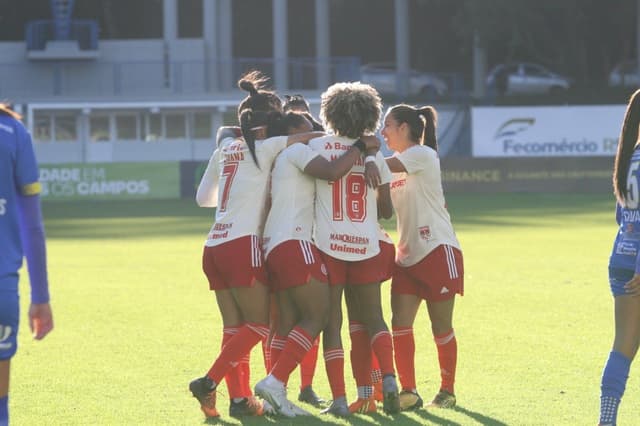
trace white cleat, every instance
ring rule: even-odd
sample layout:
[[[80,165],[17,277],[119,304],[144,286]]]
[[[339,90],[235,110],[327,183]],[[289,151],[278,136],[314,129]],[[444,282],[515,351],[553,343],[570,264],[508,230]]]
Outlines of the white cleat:
[[[256,384],[254,390],[256,395],[258,395],[270,404],[277,413],[287,417],[295,417],[296,413],[293,408],[293,404],[287,399],[286,389],[282,383],[270,376],[268,376]]]

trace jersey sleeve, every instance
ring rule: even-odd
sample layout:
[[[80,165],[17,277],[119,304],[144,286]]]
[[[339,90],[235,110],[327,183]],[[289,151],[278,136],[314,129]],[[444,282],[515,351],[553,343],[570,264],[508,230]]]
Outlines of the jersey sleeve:
[[[262,141],[262,143],[266,150],[269,154],[272,162],[281,151],[287,147],[288,136],[277,136],[271,137],[266,139]]]
[[[303,171],[309,163],[320,154],[314,151],[309,147],[306,144],[296,143],[287,148],[287,157],[290,162],[301,171]]]
[[[201,207],[217,207],[219,173],[220,147],[218,147],[214,152],[211,157],[199,184],[196,195],[196,202]]]
[[[24,196],[30,196],[40,194],[41,190],[41,186],[39,182],[39,174],[33,146],[31,136],[21,123],[16,121],[16,125],[13,127],[16,134],[16,140],[17,144],[16,157],[15,178],[18,193]]]
[[[379,170],[381,180],[379,184],[386,184],[391,182],[393,178],[392,172],[390,170],[382,153],[379,150],[376,155],[376,164]]]
[[[399,153],[395,156],[403,165],[408,174],[413,174],[418,173],[427,168],[429,163],[432,161],[432,157],[426,149],[421,149],[411,148]]]

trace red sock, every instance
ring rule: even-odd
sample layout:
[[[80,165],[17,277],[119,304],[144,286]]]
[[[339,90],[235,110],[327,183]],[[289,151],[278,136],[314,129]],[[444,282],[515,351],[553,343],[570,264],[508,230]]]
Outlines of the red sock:
[[[324,348],[324,354],[325,366],[332,394],[333,399],[346,396],[344,373],[344,352],[342,348],[330,349]]]
[[[371,379],[373,384],[381,382],[383,377],[381,371],[379,362],[372,349],[371,352]]]
[[[224,377],[227,387],[228,393],[230,398],[240,398],[244,397],[243,380],[244,372],[240,363],[238,363],[228,371]],[[234,335],[239,331],[239,327],[223,327],[223,336],[221,346],[222,349]]]
[[[252,389],[250,383],[250,376],[251,378],[250,369],[250,351],[245,357],[241,358],[240,362],[239,367],[241,371],[241,380],[243,392],[242,397],[248,397],[252,396]]]
[[[229,340],[222,349],[218,357],[206,375],[218,385],[221,380],[235,363],[239,363],[240,359],[247,355],[253,347],[268,335],[269,331],[268,326],[252,323],[245,323],[240,329],[238,333]]]
[[[370,358],[372,351],[369,336],[364,324],[355,321],[350,323],[349,327],[351,342],[351,348],[350,357],[353,375],[357,386],[372,386],[371,375],[371,362]]]
[[[395,364],[398,372],[399,380],[403,390],[407,390],[411,391],[416,389],[415,370],[414,360],[415,354],[415,345],[413,331],[413,327],[393,327],[393,341],[395,360]]]
[[[301,383],[300,388],[301,390],[307,387],[312,385],[313,379],[314,378],[317,361],[319,346],[319,337],[316,337],[310,350],[306,354],[303,358],[300,364]]]
[[[441,388],[453,394],[457,359],[457,343],[453,328],[449,332],[439,335],[434,335],[434,339],[437,346],[439,363],[441,372]]]
[[[391,334],[388,330],[381,330],[372,337],[370,345],[378,359],[383,376],[390,375],[395,375],[395,372],[393,364],[393,346]],[[367,366],[370,366],[370,361],[367,361]]]
[[[273,368],[277,363],[286,344],[287,338],[276,334],[273,337],[271,341],[271,345],[269,350],[271,354],[271,370],[268,372],[271,373]]]
[[[300,327],[296,326],[288,335],[284,348],[273,368],[271,374],[277,379],[284,383],[287,383],[290,375],[302,360],[307,352],[313,347],[314,336],[309,335],[307,331]]]
[[[273,363],[271,359],[271,357],[270,346],[268,337],[262,340],[262,345],[263,359],[266,373],[268,374],[270,371],[272,367]]]

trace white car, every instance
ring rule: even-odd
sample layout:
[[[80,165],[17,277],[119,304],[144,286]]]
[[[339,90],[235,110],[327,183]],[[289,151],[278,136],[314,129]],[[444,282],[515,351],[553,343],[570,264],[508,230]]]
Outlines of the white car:
[[[396,79],[396,71],[395,64],[389,63],[372,63],[361,66],[361,76],[360,81],[373,86],[382,94],[397,94]],[[413,96],[422,95],[431,99],[440,98],[446,95],[448,91],[448,86],[443,80],[431,73],[420,72],[415,70],[409,70],[409,96]]]
[[[615,66],[609,75],[608,82],[609,86],[614,87],[618,86],[629,87],[640,87],[640,75],[638,72],[637,60],[627,60],[629,61],[624,61]]]
[[[510,63],[497,65],[488,75],[486,83],[488,87],[494,89],[500,94],[510,95],[525,94],[547,94],[560,93],[570,88],[571,84],[570,79],[559,74],[553,72],[541,65],[530,63]]]

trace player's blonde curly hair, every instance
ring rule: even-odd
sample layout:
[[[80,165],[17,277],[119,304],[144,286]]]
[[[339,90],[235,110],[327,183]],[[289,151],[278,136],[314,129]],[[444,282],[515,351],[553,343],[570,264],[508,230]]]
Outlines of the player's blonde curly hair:
[[[366,134],[372,134],[378,129],[382,110],[382,103],[379,94],[372,86],[358,82],[344,82],[332,85],[321,95],[321,104],[320,117],[326,127],[338,135],[354,139]]]

